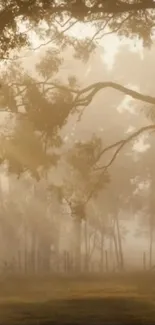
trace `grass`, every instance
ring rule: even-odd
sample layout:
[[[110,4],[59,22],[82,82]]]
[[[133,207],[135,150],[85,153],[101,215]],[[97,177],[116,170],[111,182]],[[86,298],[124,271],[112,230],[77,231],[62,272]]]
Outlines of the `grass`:
[[[52,278],[48,276],[34,278],[34,277],[0,278],[0,324],[7,325],[39,325],[48,325],[52,324],[61,325],[80,325],[87,324],[91,325],[112,324],[155,324],[155,274],[142,274],[111,275],[98,278],[89,276],[80,278],[71,277],[69,278]]]

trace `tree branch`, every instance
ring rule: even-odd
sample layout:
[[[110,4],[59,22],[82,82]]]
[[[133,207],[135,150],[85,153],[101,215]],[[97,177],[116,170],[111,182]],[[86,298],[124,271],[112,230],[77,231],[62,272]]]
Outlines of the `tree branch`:
[[[60,84],[54,82],[46,81],[39,81],[31,83],[39,86],[42,86],[53,87],[53,89],[59,89],[63,91],[67,91],[68,92],[77,94],[79,90],[73,89],[70,87],[64,86]],[[25,87],[25,90],[27,86],[30,86],[26,83],[28,82],[23,82],[21,83],[17,82],[13,82],[9,84],[9,87],[17,86],[20,87]],[[2,88],[2,85],[1,86]]]
[[[27,44],[27,37],[26,33],[20,33],[18,29],[18,21],[22,22],[27,20],[35,26],[37,26],[41,21],[46,20],[50,26],[50,24],[53,19],[60,26],[64,26],[71,21],[72,17],[80,22],[90,22],[102,20],[106,20],[108,15],[109,16],[113,15],[118,16],[117,23],[125,14],[129,14],[128,18],[130,22],[130,14],[135,16],[140,16],[145,18],[145,13],[150,13],[152,24],[154,24],[154,20],[155,0],[136,0],[132,1],[128,0],[95,0],[94,4],[90,5],[89,1],[83,0],[65,1],[43,0],[33,0],[29,1],[14,0],[10,1],[3,1],[0,10],[0,30],[1,38],[0,36],[1,49],[0,53],[2,59],[7,59],[10,49],[15,49],[19,45],[23,46]],[[60,17],[60,22],[55,18]],[[139,27],[136,32],[139,34]],[[7,36],[8,32],[11,37]],[[63,23],[60,23],[62,19]]]
[[[125,94],[126,95],[130,96],[135,99],[151,104],[155,105],[155,97],[147,95],[143,95],[143,94],[114,82],[99,82],[91,85],[81,90],[76,89],[63,85],[58,84],[54,82],[39,81],[34,84],[40,85],[44,84],[48,86],[50,86],[74,93],[76,94],[76,96],[74,102],[75,106],[81,106],[90,104],[92,100],[96,93],[105,88],[112,88],[121,92]],[[11,86],[26,86],[27,84],[23,82],[24,83],[18,83],[14,82],[9,85]],[[87,93],[90,92],[87,96],[80,100],[80,96],[85,94]]]
[[[104,37],[115,33],[119,31],[127,20],[131,18],[133,15],[133,13],[129,13],[126,18],[123,19],[120,23],[118,27],[113,30],[107,31],[109,32],[104,33],[98,37],[95,38],[96,42],[98,40],[100,40]],[[115,17],[114,16],[113,14],[113,17],[110,17],[110,18],[107,24],[108,24],[111,18]]]
[[[96,93],[105,88],[112,88],[132,97],[133,98],[150,104],[154,104],[155,106],[155,97],[144,95],[138,92],[133,90],[114,82],[99,82],[89,86],[78,92],[78,93],[75,100],[75,105],[78,106],[86,106],[90,104],[92,100]],[[87,93],[90,92],[87,96],[82,99],[80,99],[80,95],[81,96]]]
[[[155,7],[155,2],[152,0],[144,0],[137,2],[138,1],[131,3],[132,2],[116,1],[109,1],[109,5],[107,0],[106,2],[105,0],[105,5],[103,4],[102,8],[97,8],[97,6],[94,6],[91,11],[92,11],[92,13],[104,12],[105,13],[120,13],[131,12],[135,12],[144,10],[149,9],[154,9]]]
[[[141,134],[147,131],[150,131],[155,130],[155,124],[150,124],[152,125],[145,126],[141,128],[137,131],[131,134],[130,136],[123,140],[117,142],[103,149],[102,151],[97,158],[96,161],[97,162],[105,152],[109,151],[114,148],[117,147],[118,147],[110,160],[107,164],[101,167],[96,168],[95,171],[103,170],[102,171],[102,172],[99,176],[99,178],[91,192],[89,194],[86,201],[85,202],[86,205],[92,197],[95,192],[97,188],[100,184],[102,180],[101,175],[102,175],[107,172],[108,169],[116,159],[120,152],[124,147],[126,145],[137,137]]]
[[[136,131],[130,135],[130,136],[123,140],[121,140],[103,149],[103,150],[98,157],[98,161],[104,153],[116,147],[118,147],[115,152],[113,156],[107,165],[100,167],[95,168],[96,172],[98,170],[104,169],[104,170],[111,166],[111,165],[114,161],[118,155],[119,153],[123,148],[126,144],[130,142],[143,133],[147,131],[155,130],[155,124],[150,124],[152,125],[145,126],[141,128],[137,131]]]
[[[149,9],[155,9],[155,2],[152,0],[144,0],[132,2],[126,2],[118,0],[109,1],[111,0],[103,1],[96,1],[94,5],[90,7],[87,5],[86,1],[75,0],[74,2],[70,3],[70,1],[64,1],[63,5],[60,0],[56,5],[55,1],[47,0],[49,1],[40,1],[38,2],[35,0],[22,2],[20,1],[16,1],[15,6],[15,10],[13,10],[12,3],[8,4],[8,1],[0,11],[0,27],[1,33],[5,28],[5,27],[9,25],[14,22],[15,18],[22,17],[27,17],[28,19],[32,19],[36,20],[40,15],[40,20],[47,17],[51,16],[60,15],[63,13],[68,13],[69,17],[76,17],[78,16],[84,19],[92,15],[99,14],[111,14],[116,13],[114,14],[129,12],[134,12],[143,11]]]

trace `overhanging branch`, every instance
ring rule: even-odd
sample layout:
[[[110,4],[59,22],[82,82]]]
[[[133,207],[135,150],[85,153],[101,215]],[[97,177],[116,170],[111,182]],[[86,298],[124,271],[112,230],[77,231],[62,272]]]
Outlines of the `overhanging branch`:
[[[78,106],[86,106],[90,104],[93,99],[94,96],[101,90],[105,88],[112,88],[132,97],[132,98],[151,104],[155,105],[155,97],[149,96],[150,95],[145,95],[134,90],[128,88],[117,83],[113,82],[97,82],[99,83],[95,83],[85,88],[78,92],[78,94],[75,100],[75,105]],[[84,96],[83,98],[79,98],[82,96]]]

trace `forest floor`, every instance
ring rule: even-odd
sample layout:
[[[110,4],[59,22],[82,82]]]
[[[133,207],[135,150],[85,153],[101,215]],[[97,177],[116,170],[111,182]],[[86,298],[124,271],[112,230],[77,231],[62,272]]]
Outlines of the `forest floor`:
[[[112,275],[108,275],[98,278],[93,276],[78,278],[73,277],[59,278],[52,278],[48,276],[34,278],[32,277],[0,277],[0,325],[48,325],[52,324],[59,325],[82,325],[87,324],[92,325],[115,324],[155,324],[155,274],[142,273],[136,274]]]

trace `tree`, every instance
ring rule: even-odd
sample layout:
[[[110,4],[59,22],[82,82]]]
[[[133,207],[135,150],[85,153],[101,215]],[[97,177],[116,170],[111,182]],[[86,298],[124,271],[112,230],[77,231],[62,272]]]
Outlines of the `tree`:
[[[88,39],[84,45],[89,46],[96,37],[101,38],[105,32],[106,33],[116,32],[121,35],[134,37],[137,36],[142,39],[145,45],[150,45],[152,41],[152,33],[154,25],[154,13],[155,5],[153,0],[138,0],[133,1],[113,0],[104,1],[98,0],[93,1],[77,0],[73,2],[69,1],[60,1],[42,0],[38,1],[34,0],[27,2],[21,0],[3,1],[1,2],[0,19],[1,23],[0,28],[1,36],[0,40],[1,50],[1,58],[3,58],[9,54],[10,50],[15,49],[30,43],[30,41],[26,34],[20,31],[19,27],[19,23],[23,23],[27,25],[27,30],[34,29],[40,33],[40,38],[45,39],[47,35],[56,38],[59,43],[62,39],[62,32],[71,28],[74,24],[79,22],[90,23],[95,27],[95,33],[92,38]],[[48,26],[47,31],[44,30],[40,25],[41,21],[46,21]],[[52,25],[55,27],[51,30]]]
[[[62,204],[60,201],[58,193],[60,191],[55,187],[51,185],[50,192],[46,181],[37,182],[31,177],[26,177],[14,181],[11,179],[11,185],[8,192],[1,192],[1,203],[0,201],[1,211],[0,225],[1,235],[1,251],[0,255],[2,264],[6,260],[7,265],[11,267],[10,271],[15,272],[33,273],[48,272],[51,266],[51,244],[56,252],[59,240],[60,219],[62,221],[63,217]],[[55,257],[53,268],[57,266],[56,264],[58,256]]]
[[[47,193],[47,189],[41,192],[40,202],[38,199],[39,212],[33,204],[38,195],[37,187],[35,183],[35,178],[40,184],[40,180],[46,179],[51,191],[51,185],[48,177],[48,173],[52,167],[56,165],[59,155],[58,150],[62,142],[59,132],[67,120],[68,116],[72,109],[72,93],[63,88],[60,83],[55,84],[50,78],[57,72],[61,61],[55,52],[48,52],[47,57],[42,60],[36,67],[42,81],[38,82],[38,79],[33,78],[23,71],[20,65],[11,65],[10,69],[4,72],[3,77],[3,85],[1,93],[1,106],[2,110],[8,112],[8,124],[4,134],[2,133],[0,139],[0,148],[1,164],[5,164],[8,174],[14,174],[22,178],[32,177],[31,180],[32,182],[31,187],[35,189],[32,198],[34,202],[30,202],[26,208],[23,202],[23,208],[25,208],[26,221],[32,219],[28,224],[23,223],[24,233],[32,238],[31,266],[34,271],[36,245],[39,245],[39,250],[41,255],[44,260],[42,268],[48,268],[50,260],[50,247],[52,243],[55,247],[56,242],[51,235],[51,225],[44,212],[45,205],[42,202],[43,194]],[[35,219],[38,213],[38,222],[33,224],[33,216]],[[23,190],[26,195],[29,193],[29,187],[27,190]],[[41,236],[41,229],[44,230]],[[49,66],[51,67],[49,76]],[[46,207],[50,203],[46,202]],[[50,197],[53,202],[52,194]]]
[[[57,162],[58,156],[54,151],[51,151],[51,147],[57,147],[61,145],[61,139],[59,135],[60,130],[66,122],[73,106],[72,99],[72,93],[69,91],[51,81],[52,76],[57,72],[61,61],[56,52],[50,51],[47,55],[37,66],[37,72],[40,74],[42,81],[38,82],[38,80],[28,75],[25,70],[21,75],[21,65],[14,65],[3,74],[3,86],[1,92],[1,108],[10,114],[10,128],[4,136],[1,136],[1,163],[7,160],[9,171],[14,172],[19,175],[25,172],[29,172],[38,179],[40,178],[42,173],[46,171]],[[48,70],[50,65],[50,76],[48,76],[49,71]]]
[[[90,85],[84,89],[79,89],[76,85],[73,77],[67,85],[59,82],[54,77],[61,63],[61,59],[57,52],[50,51],[36,68],[39,73],[40,80],[28,76],[24,73],[21,79],[20,70],[16,65],[16,71],[4,79],[4,84],[2,88],[2,93],[5,97],[1,107],[7,110],[17,117],[17,126],[9,138],[3,137],[1,143],[1,156],[2,162],[7,160],[9,167],[9,171],[21,174],[27,172],[39,179],[48,174],[49,169],[58,162],[59,155],[54,153],[60,152],[58,146],[62,144],[59,136],[59,132],[65,124],[68,118],[72,112],[81,112],[81,106],[83,111],[92,101],[97,92],[105,88],[109,87],[121,92],[134,98],[153,105],[155,104],[155,98],[151,96],[147,96],[114,82],[101,82]],[[87,4],[84,2],[74,2],[69,7],[68,2],[64,2],[64,5],[53,7],[54,2],[49,1],[43,2],[41,8],[36,1],[32,1],[31,5],[18,1],[18,8],[15,3],[14,12],[10,11],[10,3],[7,2],[7,10],[14,18],[18,16],[22,19],[28,18],[28,26],[32,22],[32,26],[43,38],[47,38],[47,34],[44,29],[41,30],[39,23],[45,15],[49,25],[48,32],[50,32],[51,24],[50,20],[52,15],[53,22],[59,17],[66,19],[62,14],[68,8],[67,13],[74,19],[86,22],[89,18],[93,22],[98,18],[97,27],[101,30],[103,22],[111,32],[116,30],[127,35],[131,35],[137,34],[146,41],[150,41],[150,35],[153,24],[153,13],[147,9],[155,7],[152,1],[147,2],[147,8],[143,1],[130,2],[120,1],[115,1],[115,5],[104,2],[102,6],[96,7],[93,3],[91,8],[83,13],[82,9],[87,9]],[[77,237],[80,238],[81,219],[85,217],[85,204],[100,191],[108,180],[108,170],[113,164],[120,153],[126,146],[138,136],[144,132],[155,130],[155,125],[151,124],[116,142],[102,148],[100,141],[90,141],[90,143],[78,143],[68,155],[68,170],[73,172],[73,178],[65,180],[67,185],[62,195],[69,200],[72,214],[77,222]],[[82,42],[83,47],[79,47],[80,43],[69,37],[64,36],[54,26],[52,32],[62,47],[65,42],[72,43],[81,58],[81,52],[85,56],[88,52],[87,46],[91,43],[89,39]],[[107,163],[94,169],[94,165],[101,157],[104,161],[104,154],[111,152],[112,149],[114,152]],[[11,39],[13,49],[17,44],[16,38],[18,33],[13,33]],[[147,34],[143,33],[143,25],[147,18],[149,20],[147,26]],[[130,193],[130,185],[123,197],[125,201]],[[77,256],[80,251],[79,238],[77,241]],[[2,10],[6,9],[4,2]],[[21,2],[23,10],[20,11]],[[17,28],[16,22],[13,28]],[[79,12],[75,6],[78,5]],[[32,9],[37,9],[34,13]],[[12,155],[16,153],[16,158]],[[74,198],[72,195],[74,189]],[[131,9],[131,13],[127,11]],[[11,4],[13,7],[13,0]],[[48,252],[49,243],[47,249]]]
[[[95,168],[97,162],[101,164],[108,159],[113,162],[113,155],[111,160],[110,154],[105,158],[106,147],[104,150],[102,141],[94,136],[91,141],[75,144],[73,148],[67,153],[67,160],[74,168],[65,171],[65,191],[66,191],[70,201],[71,208],[75,222],[75,227],[78,231],[77,239],[78,247],[77,251],[79,255],[81,236],[81,219],[84,219],[85,227],[85,237],[88,237],[89,230],[87,226],[87,220],[90,224],[89,215],[87,208],[87,203],[89,207],[90,200],[93,200],[97,212],[94,211],[94,220],[91,216],[91,225],[96,228],[102,239],[101,252],[102,257],[101,260],[103,265],[103,237],[107,235],[107,229],[112,229],[108,236],[113,236],[119,268],[123,269],[124,265],[124,261],[122,249],[122,240],[121,236],[119,215],[120,210],[128,209],[133,199],[133,195],[134,187],[131,182],[131,179],[137,175],[138,165],[133,160],[132,155],[128,156],[124,154],[119,161],[109,170],[108,174],[106,168],[110,167],[111,162],[101,167]],[[110,171],[110,185],[107,178]],[[86,263],[88,268],[88,254],[85,255],[87,259]],[[133,162],[136,167],[133,173]],[[131,153],[132,146],[129,150],[127,152]],[[84,240],[88,244],[88,238]],[[118,140],[119,145],[123,143]],[[114,148],[109,146],[109,149],[116,149]],[[121,167],[126,165],[126,168]],[[120,173],[122,177],[119,177]],[[78,205],[73,206],[78,203]]]
[[[96,185],[96,180],[97,182],[99,174],[93,171],[93,167],[97,157],[101,149],[102,144],[100,139],[93,137],[90,141],[81,143],[81,142],[76,143],[66,154],[67,167],[64,172],[64,185],[63,194],[69,204],[74,222],[75,244],[75,257],[76,269],[78,272],[81,268],[81,226],[82,222],[87,218],[86,214],[85,205],[90,192],[93,190]],[[100,175],[100,183],[97,187],[95,191],[94,195],[97,195],[98,191],[105,186],[109,182],[109,178],[108,173],[103,174],[105,175]]]

